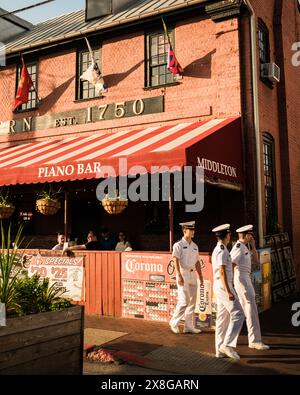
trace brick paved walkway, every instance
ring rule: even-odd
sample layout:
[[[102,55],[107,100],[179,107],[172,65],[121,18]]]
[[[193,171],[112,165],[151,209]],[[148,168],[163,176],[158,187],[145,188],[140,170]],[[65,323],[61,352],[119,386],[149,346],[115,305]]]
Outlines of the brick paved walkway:
[[[107,343],[103,347],[110,350],[125,352],[125,356],[131,365],[139,366],[143,369],[133,374],[149,374],[151,368],[157,374],[175,373],[182,374],[300,374],[300,327],[296,328],[291,325],[291,307],[294,301],[300,301],[300,293],[275,305],[269,310],[260,315],[261,326],[263,335],[263,341],[272,347],[268,352],[248,349],[245,327],[239,339],[237,350],[241,357],[240,362],[233,362],[228,359],[219,360],[214,357],[214,332],[210,330],[197,334],[184,334],[176,335],[171,332],[167,323],[156,323],[140,320],[88,316],[85,321],[85,327],[101,329],[128,333],[126,335]],[[117,366],[104,367],[100,364],[85,364],[84,370],[86,374],[117,374],[121,370],[123,374],[130,374],[134,367]],[[144,369],[148,369],[147,373]]]

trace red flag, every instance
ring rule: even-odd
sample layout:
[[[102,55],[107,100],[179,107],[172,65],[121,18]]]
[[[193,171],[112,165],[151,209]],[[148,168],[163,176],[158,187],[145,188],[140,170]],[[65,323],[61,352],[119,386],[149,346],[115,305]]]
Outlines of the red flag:
[[[184,71],[183,69],[177,60],[171,44],[169,44],[168,53],[168,59],[167,66],[170,72],[176,74],[183,76]]]
[[[171,73],[178,74],[183,77],[184,71],[184,70],[178,62],[173,49],[172,47],[170,35],[169,36],[168,30],[163,18],[161,17],[163,25],[165,35],[168,41],[168,45],[169,45],[168,49],[167,58],[167,65],[168,69]]]
[[[13,110],[16,110],[19,106],[28,102],[28,98],[30,89],[33,85],[33,83],[23,59],[22,57],[22,61],[23,65],[21,75],[19,81],[18,88]]]

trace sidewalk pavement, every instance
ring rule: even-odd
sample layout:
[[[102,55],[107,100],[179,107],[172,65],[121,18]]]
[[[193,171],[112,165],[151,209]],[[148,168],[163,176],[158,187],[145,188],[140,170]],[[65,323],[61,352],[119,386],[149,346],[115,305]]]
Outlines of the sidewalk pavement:
[[[248,348],[247,333],[245,325],[239,338],[237,350],[241,358],[239,362],[232,361],[228,358],[218,359],[214,357],[214,330],[205,330],[199,334],[172,334],[167,323],[157,323],[136,319],[130,319],[88,316],[85,320],[85,327],[112,331],[125,332],[126,334],[101,346],[126,362],[124,365],[110,364],[102,364],[94,362],[84,362],[84,374],[115,375],[113,374],[144,375],[153,374],[157,375],[176,374],[246,374],[250,375],[255,374],[263,375],[274,374],[281,374],[300,375],[300,326],[293,328],[291,320],[293,314],[291,310],[293,302],[300,302],[300,292],[291,297],[276,304],[269,310],[260,315],[261,326],[264,343],[270,345],[270,350],[266,351],[253,350]]]

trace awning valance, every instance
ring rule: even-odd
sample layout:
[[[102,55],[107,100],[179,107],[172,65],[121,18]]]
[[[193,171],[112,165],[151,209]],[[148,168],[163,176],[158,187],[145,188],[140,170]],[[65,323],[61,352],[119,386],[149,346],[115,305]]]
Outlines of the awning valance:
[[[97,178],[104,166],[112,166],[118,176],[120,159],[127,159],[125,174],[131,174],[131,168],[135,166],[144,167],[146,172],[152,173],[159,171],[156,167],[191,166],[201,166],[205,169],[205,173],[209,178],[219,179],[232,183],[243,184],[241,131],[240,118],[229,118],[227,119],[215,119],[201,122],[149,127],[132,130],[126,130],[108,134],[99,132],[89,136],[83,136],[62,139],[28,143],[3,149],[0,152],[0,185],[10,185],[65,181]],[[121,174],[124,175],[124,167]]]

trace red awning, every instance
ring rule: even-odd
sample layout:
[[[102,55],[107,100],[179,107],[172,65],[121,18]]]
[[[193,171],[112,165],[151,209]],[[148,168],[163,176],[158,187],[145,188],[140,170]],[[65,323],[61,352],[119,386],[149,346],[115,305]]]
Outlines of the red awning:
[[[170,168],[176,166],[181,168],[186,165],[204,167],[206,176],[219,180],[237,184],[243,184],[242,159],[242,151],[240,118],[230,118],[190,123],[184,123],[159,127],[151,127],[135,130],[127,130],[109,134],[100,132],[86,137],[74,137],[61,140],[51,140],[40,142],[29,143],[3,149],[0,153],[0,185],[26,184],[63,181],[98,178],[103,174],[104,166],[112,166],[117,175],[135,174],[142,171],[152,173],[160,171],[157,167],[166,166]],[[120,158],[127,158],[126,168],[120,172]]]

